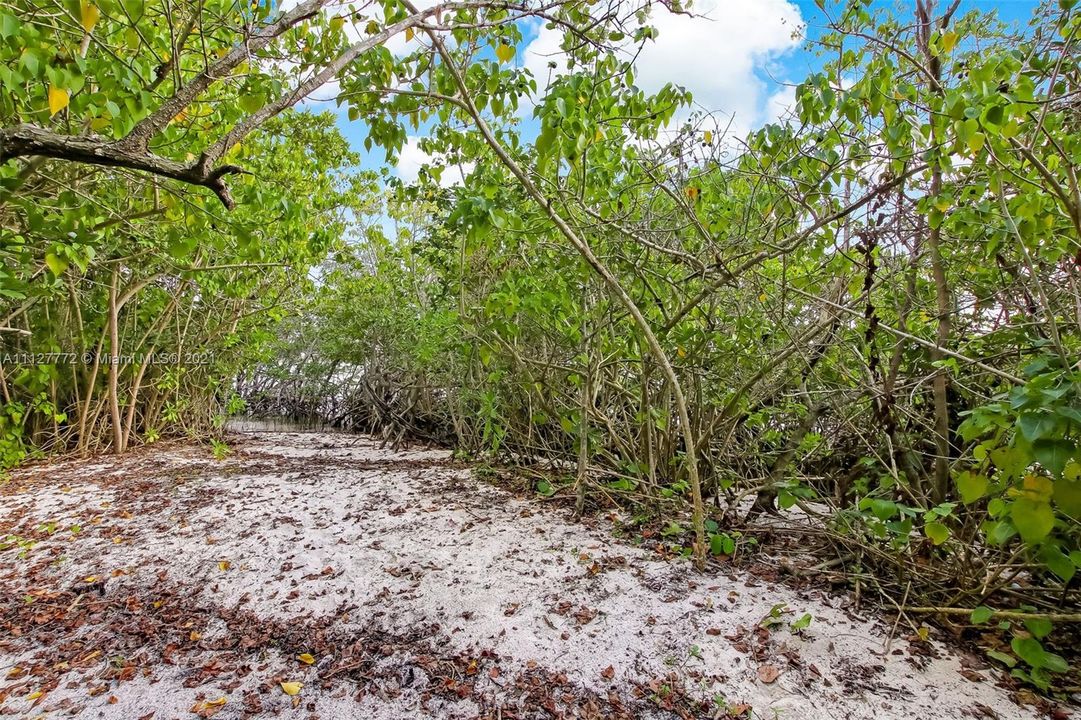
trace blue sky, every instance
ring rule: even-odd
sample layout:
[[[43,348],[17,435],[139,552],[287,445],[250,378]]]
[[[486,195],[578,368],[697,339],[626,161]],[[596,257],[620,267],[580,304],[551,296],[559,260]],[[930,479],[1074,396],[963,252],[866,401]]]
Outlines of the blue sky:
[[[973,10],[997,14],[1001,20],[1009,23],[1016,22],[1024,25],[1031,16],[1033,11],[1039,4],[1038,0],[963,0],[959,10],[961,14]],[[799,9],[804,20],[808,26],[808,35],[813,38],[817,28],[821,28],[825,21],[825,17],[813,0],[791,0]],[[805,74],[815,67],[814,59],[810,52],[797,51],[782,62],[794,75],[798,75],[801,71]],[[873,3],[875,7],[890,8],[899,13],[911,13],[915,4],[913,0],[897,0],[889,1],[877,0]],[[939,6],[945,6],[950,0],[939,0]]]
[[[794,85],[820,66],[821,61],[807,45],[792,38],[792,30],[802,25],[811,40],[820,34],[826,18],[812,0],[696,0],[693,9],[709,18],[695,20],[655,12],[654,21],[661,34],[640,57],[636,75],[638,85],[649,92],[670,81],[690,89],[700,107],[730,116],[733,130],[738,136],[775,118],[791,103]],[[542,85],[548,74],[548,62],[558,47],[559,36],[536,25],[528,31],[514,61],[531,69]],[[996,13],[1003,21],[1026,23],[1038,0],[962,0],[962,12],[972,9]],[[367,153],[362,148],[367,129],[362,122],[350,122],[343,111],[338,113],[340,129],[362,156],[365,168],[376,169],[385,165],[382,151]],[[392,172],[407,180],[414,179],[421,164],[429,159],[418,147],[419,137],[412,137]],[[906,15],[912,13],[913,0],[884,0],[874,2],[878,7],[891,7]],[[533,135],[535,122],[528,118],[523,121],[523,135]],[[311,103],[318,106],[334,109],[334,103]]]

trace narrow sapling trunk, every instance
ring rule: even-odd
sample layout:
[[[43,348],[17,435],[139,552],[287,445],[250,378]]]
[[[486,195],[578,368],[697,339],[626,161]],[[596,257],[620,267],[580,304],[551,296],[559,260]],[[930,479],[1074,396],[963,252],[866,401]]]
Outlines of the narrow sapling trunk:
[[[108,396],[113,432],[113,452],[118,455],[123,453],[123,433],[118,392],[120,364],[120,347],[118,317],[119,312],[117,299],[118,271],[115,267],[112,273],[109,291],[109,314],[108,323],[110,343],[110,361],[108,371]]]

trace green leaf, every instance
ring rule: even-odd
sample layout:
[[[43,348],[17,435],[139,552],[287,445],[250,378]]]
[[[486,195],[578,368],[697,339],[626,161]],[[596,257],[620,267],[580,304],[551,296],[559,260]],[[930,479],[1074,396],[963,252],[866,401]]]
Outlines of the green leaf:
[[[806,613],[799,618],[791,623],[790,628],[793,633],[796,633],[806,628],[811,624],[813,617],[810,613]]]
[[[1025,450],[1016,446],[1010,447],[1001,447],[991,451],[990,456],[991,460],[998,469],[1007,477],[1017,477],[1026,469],[1030,462],[1030,458]]]
[[[1037,460],[1050,472],[1056,476],[1061,475],[1067,463],[1076,451],[1076,445],[1071,441],[1059,439],[1052,440],[1048,439],[1041,439],[1033,442],[1033,452]]]
[[[987,656],[1004,664],[1009,668],[1013,668],[1017,663],[1017,659],[1014,657],[1000,651],[991,649],[986,651]]]
[[[1032,443],[1054,432],[1057,424],[1055,416],[1045,413],[1026,412],[1020,416],[1018,423],[1021,432],[1024,437]]]
[[[1064,583],[1068,583],[1076,573],[1076,568],[1069,556],[1063,553],[1061,549],[1052,544],[1048,544],[1041,550],[1040,557],[1049,570],[1062,580]]]
[[[1036,638],[1030,637],[1015,637],[1011,643],[1011,648],[1015,654],[1033,668],[1039,668],[1044,667],[1045,659],[1046,654],[1042,645]]]
[[[545,129],[539,134],[535,143],[535,149],[538,155],[546,155],[551,148],[556,137],[556,132],[552,129]]]
[[[1015,500],[1011,508],[1011,518],[1015,527],[1023,539],[1030,544],[1034,544],[1045,538],[1050,532],[1054,525],[1054,514],[1049,503],[1025,498]]]
[[[248,113],[255,113],[265,105],[266,99],[265,95],[258,93],[248,93],[240,95],[238,102],[241,108]]]
[[[927,537],[931,539],[934,545],[940,545],[947,540],[950,534],[949,530],[944,524],[937,522],[930,522],[925,524],[924,531]]]
[[[1016,533],[1016,529],[1010,522],[991,522],[984,525],[983,529],[987,536],[989,542],[994,545],[1002,545],[1012,537]]]
[[[46,253],[44,260],[47,266],[54,276],[60,277],[69,265],[69,261],[52,253]]]
[[[1069,672],[1070,667],[1067,661],[1059,655],[1054,653],[1045,651],[1043,660],[1044,664],[1043,668],[1049,671],[1057,673],[1064,673]]]
[[[897,505],[893,501],[881,499],[874,499],[871,503],[871,509],[873,514],[880,520],[884,521],[889,519],[896,513]]]
[[[970,618],[971,624],[982,624],[990,620],[993,614],[993,610],[986,606],[981,605],[973,609]]]
[[[711,553],[715,555],[733,555],[735,548],[735,542],[732,537],[725,533],[720,533],[711,535],[710,540]]]
[[[1081,519],[1081,481],[1068,479],[1064,477],[1055,480],[1053,495],[1055,503],[1062,512],[1076,519]]]
[[[1043,639],[1049,635],[1053,628],[1052,623],[1045,618],[1035,617],[1024,619],[1024,624],[1027,630],[1038,639]]]
[[[987,490],[988,484],[988,479],[984,475],[970,471],[966,471],[959,474],[956,479],[956,484],[962,500],[966,504],[970,504],[978,500],[984,496]]]
[[[15,34],[19,30],[20,24],[19,20],[15,17],[6,13],[0,12],[0,37],[5,38],[5,39]]]

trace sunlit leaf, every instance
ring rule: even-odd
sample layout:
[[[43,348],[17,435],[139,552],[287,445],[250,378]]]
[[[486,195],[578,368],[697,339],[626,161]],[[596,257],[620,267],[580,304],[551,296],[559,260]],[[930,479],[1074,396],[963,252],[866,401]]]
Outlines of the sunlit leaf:
[[[50,85],[48,91],[48,104],[50,115],[55,115],[68,106],[70,99],[69,92],[54,85]]]

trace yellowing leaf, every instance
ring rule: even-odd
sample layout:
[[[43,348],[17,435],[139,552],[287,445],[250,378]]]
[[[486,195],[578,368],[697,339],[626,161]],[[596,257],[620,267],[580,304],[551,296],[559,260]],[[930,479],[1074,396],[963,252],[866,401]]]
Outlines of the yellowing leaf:
[[[315,661],[315,657],[308,653],[303,653],[297,656],[297,658],[299,661],[307,665],[312,665]]]
[[[224,571],[228,571],[231,567],[231,561],[223,560],[218,563],[219,570]]]
[[[1054,489],[1054,482],[1049,478],[1033,474],[1028,474],[1023,478],[1022,486],[1025,494],[1033,500],[1047,500],[1052,496]]]
[[[415,34],[415,31],[413,27],[407,27],[404,34],[407,41],[412,40]]]
[[[29,694],[27,697],[28,700],[33,700],[42,697],[43,692],[39,690]]]
[[[100,17],[100,10],[95,4],[87,2],[81,2],[81,23],[87,34],[91,33]]]
[[[957,32],[951,32],[944,33],[941,38],[940,43],[943,50],[948,53],[956,46],[959,36]]]
[[[190,632],[189,639],[193,642],[199,641],[202,637],[201,633],[194,630]]]
[[[48,91],[48,104],[51,116],[56,114],[68,106],[70,99],[68,91],[57,87],[54,85],[50,85]]]
[[[515,48],[502,42],[496,49],[496,54],[499,60],[504,63],[508,62],[515,56]]]
[[[712,131],[705,131],[703,137],[703,141],[707,144],[712,143],[713,135]]]
[[[84,578],[84,582],[88,584],[96,582],[98,578],[95,575],[91,575]]]
[[[336,16],[330,20],[330,26],[332,30],[336,31],[342,28],[346,19],[342,16]]]
[[[280,686],[284,693],[290,696],[295,696],[299,694],[303,684],[299,682],[287,682],[281,681]]]
[[[227,697],[222,697],[215,700],[207,700],[198,702],[190,708],[190,712],[194,713],[204,718],[213,718],[227,702]]]

